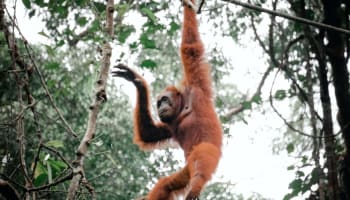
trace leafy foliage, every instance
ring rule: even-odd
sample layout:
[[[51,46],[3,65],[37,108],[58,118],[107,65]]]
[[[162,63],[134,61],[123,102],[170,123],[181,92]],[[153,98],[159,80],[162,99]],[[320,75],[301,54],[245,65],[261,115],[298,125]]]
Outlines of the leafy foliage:
[[[320,66],[329,64],[327,58],[320,58],[310,38],[317,40],[322,48],[326,47],[323,31],[291,21],[267,17],[259,12],[245,9],[218,1],[206,1],[206,8],[201,16],[201,22],[209,24],[215,31],[203,30],[204,34],[220,35],[240,43],[242,36],[247,35],[261,46],[266,63],[260,64],[275,73],[280,84],[276,84],[270,92],[272,97],[268,97],[266,89],[249,99],[229,82],[222,81],[232,70],[230,62],[215,45],[207,48],[209,62],[213,65],[213,78],[217,95],[215,102],[219,114],[223,115],[235,105],[241,105],[245,111],[230,119],[223,120],[224,132],[228,135],[233,121],[237,120],[248,124],[247,115],[257,112],[269,112],[270,109],[257,110],[268,101],[277,107],[288,126],[282,124],[281,134],[276,136],[274,146],[276,154],[282,151],[298,158],[287,170],[295,172],[295,177],[289,184],[290,193],[286,194],[284,199],[296,199],[317,194],[318,184],[327,182],[326,177],[329,171],[323,158],[323,153],[329,149],[324,147],[327,137],[323,137],[324,131],[320,93]],[[40,18],[46,25],[38,34],[51,41],[48,45],[34,46],[35,61],[41,72],[48,90],[65,118],[81,138],[85,131],[93,85],[96,79],[100,55],[95,51],[106,40],[104,29],[106,2],[89,0],[65,1],[21,0],[30,18]],[[85,174],[98,193],[98,199],[130,199],[147,193],[157,177],[164,175],[176,170],[177,162],[173,160],[171,151],[164,151],[154,154],[142,152],[132,143],[131,108],[128,97],[118,87],[111,83],[107,91],[108,99],[99,117],[96,136],[90,145],[90,153],[85,161]],[[180,2],[119,0],[115,5],[116,17],[115,34],[113,42],[113,54],[117,60],[140,67],[146,73],[151,71],[153,80],[152,84],[155,94],[167,85],[176,83],[181,77],[181,63],[178,52],[181,24],[178,13]],[[25,158],[29,172],[34,178],[33,186],[41,186],[51,182],[65,174],[70,167],[64,160],[71,161],[79,141],[67,135],[67,129],[60,120],[41,82],[39,72],[34,69],[28,80],[31,95],[36,101],[34,112],[28,106],[23,113],[26,151]],[[0,137],[5,139],[0,141],[0,153],[2,160],[0,172],[24,186],[25,180],[23,174],[15,173],[21,157],[16,125],[18,115],[26,104],[28,96],[20,97],[21,88],[16,76],[22,80],[26,75],[23,71],[16,73],[14,59],[7,48],[3,32],[0,32],[0,58],[0,101]],[[322,21],[324,17],[323,10],[317,1],[297,1],[276,4],[276,9],[280,12],[293,13],[314,21]],[[235,195],[231,183],[212,183],[203,194],[203,199],[244,199],[243,195]],[[39,198],[61,199],[62,195],[54,191],[65,190],[69,183],[65,182],[38,194]],[[334,153],[340,158],[344,150],[344,144],[338,134]],[[18,48],[27,64],[31,62],[22,42],[18,39]],[[272,1],[262,0],[251,0],[252,4],[269,8],[273,7]],[[85,199],[90,197],[83,187],[78,198]],[[347,3],[338,11],[345,16]],[[250,199],[264,199],[260,195],[254,194]],[[310,98],[314,100],[315,104],[311,109]],[[331,52],[328,46],[323,52]],[[43,146],[38,148],[41,139]],[[332,84],[333,78],[326,82]],[[135,15],[137,20],[132,19]]]
[[[58,108],[80,138],[84,134],[93,85],[98,67],[98,57],[94,46],[102,42],[103,35],[102,26],[105,9],[104,3],[81,0],[62,4],[40,1],[28,1],[22,0],[29,12],[29,16],[51,16],[42,18],[47,28],[38,34],[54,41],[53,45],[35,46],[35,55],[39,55],[35,61],[46,81],[46,85]],[[147,193],[157,177],[174,172],[177,168],[177,161],[173,160],[171,151],[164,151],[160,154],[151,154],[140,151],[136,146],[132,144],[131,107],[125,94],[115,86],[110,85],[108,90],[108,101],[104,106],[99,117],[95,138],[91,142],[88,156],[85,162],[84,166],[87,179],[92,183],[100,199],[132,199]],[[25,115],[25,133],[29,136],[36,136],[40,129],[40,137],[26,137],[29,150],[25,157],[27,162],[35,165],[35,170],[29,173],[33,173],[34,187],[44,186],[62,177],[70,170],[66,162],[73,158],[79,139],[73,139],[67,133],[67,129],[60,121],[40,81],[40,75],[35,71],[30,78],[30,84],[32,95],[38,102],[35,107],[37,115],[38,125],[34,125],[33,116],[29,113]],[[137,2],[138,11],[146,20],[142,27],[143,32],[139,33],[133,24],[123,23],[124,15],[131,11],[131,6],[126,2],[122,2],[114,7],[122,14],[117,17],[120,23],[116,27],[116,37],[118,45],[128,47],[131,53],[140,54],[140,66],[146,69],[160,72],[155,80],[161,80],[162,74],[168,74],[168,77],[178,77],[181,69],[175,41],[179,36],[180,25],[178,19],[173,17],[169,20],[160,22],[158,13],[169,5],[152,1],[147,3]],[[6,151],[11,158],[6,164],[1,166],[1,173],[11,174],[19,160],[18,144],[15,143],[16,129],[2,126],[1,137],[10,139],[0,142],[5,148],[0,151],[2,156]],[[14,76],[6,76],[0,83],[4,92],[0,94],[4,104],[2,108],[2,122],[6,119],[11,119],[15,114],[9,110],[18,112],[18,105],[15,100],[17,93]],[[45,191],[39,191],[38,196],[42,198],[61,199],[62,195],[58,191],[66,190],[70,182],[66,181]],[[11,58],[5,49],[1,49],[0,53],[5,59],[0,61],[1,73],[5,73],[10,70]],[[89,198],[89,193],[82,187],[78,198]],[[24,183],[23,174],[17,173],[14,178],[20,183]],[[42,146],[38,150],[36,144],[43,138]],[[155,86],[156,91],[164,85]],[[39,155],[36,161],[32,163],[35,156]],[[20,52],[25,53],[24,49],[20,47]],[[161,51],[164,47],[170,51]],[[166,63],[165,68],[158,67]],[[3,37],[1,43],[4,44]]]

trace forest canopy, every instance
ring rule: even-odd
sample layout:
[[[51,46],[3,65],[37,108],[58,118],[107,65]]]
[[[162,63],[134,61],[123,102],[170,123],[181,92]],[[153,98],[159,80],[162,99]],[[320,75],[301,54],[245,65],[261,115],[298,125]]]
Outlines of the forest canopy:
[[[181,14],[183,10],[180,1],[149,0],[145,1],[126,0],[90,1],[85,0],[69,1],[65,0],[53,1],[32,0],[12,1],[0,0],[0,138],[0,199],[134,199],[147,194],[158,178],[178,170],[182,161],[176,159],[178,152],[169,149],[152,152],[142,152],[132,141],[133,134],[132,111],[135,99],[134,92],[126,82],[112,80],[109,68],[121,62],[140,70],[153,87],[152,94],[158,94],[166,85],[173,84],[182,76],[179,50],[182,22]],[[298,0],[294,1],[266,0],[250,0],[247,7],[234,0],[216,0],[212,1],[198,1],[200,30],[205,45],[207,58],[211,65],[214,84],[216,110],[222,122],[225,140],[223,161],[217,172],[218,176],[212,180],[203,192],[200,199],[269,199],[278,197],[262,192],[264,185],[278,185],[270,172],[259,188],[248,188],[249,192],[241,191],[242,179],[228,179],[229,173],[240,174],[247,180],[265,171],[259,171],[259,167],[269,162],[269,156],[260,154],[260,145],[240,146],[234,153],[229,150],[243,138],[255,144],[264,144],[270,155],[288,157],[285,168],[270,169],[291,174],[283,194],[279,194],[279,199],[331,199],[350,200],[350,92],[349,88],[350,22],[350,0]],[[243,166],[241,172],[234,168],[227,170],[228,159],[233,166]],[[243,56],[243,48],[249,56]],[[282,17],[279,13],[293,17]]]

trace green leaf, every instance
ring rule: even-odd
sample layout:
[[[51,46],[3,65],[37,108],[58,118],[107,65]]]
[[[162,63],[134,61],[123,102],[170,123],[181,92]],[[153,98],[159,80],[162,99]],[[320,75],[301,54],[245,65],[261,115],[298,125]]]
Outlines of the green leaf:
[[[288,165],[287,170],[289,170],[290,171],[295,169],[295,166],[293,165],[289,166]]]
[[[118,4],[116,5],[115,6],[115,7],[118,12],[119,13],[121,14],[119,15],[124,15],[129,9],[130,8],[129,4]]]
[[[302,28],[303,25],[301,23],[297,22],[295,22],[294,25],[294,30],[297,32],[302,32],[303,29]]]
[[[44,31],[40,31],[39,33],[38,31],[38,34],[47,38],[49,38],[49,37]]]
[[[293,143],[289,143],[286,148],[288,153],[292,153],[295,149],[294,144]]]
[[[243,108],[246,109],[251,109],[252,107],[252,103],[248,101],[244,101],[242,104]]]
[[[149,69],[153,69],[157,67],[157,63],[152,60],[148,59],[144,60],[141,62],[141,67],[147,68]]]
[[[36,168],[35,167],[34,178],[34,185],[36,186],[40,186],[46,183],[48,177],[46,168],[43,166],[41,162],[38,162]]]
[[[129,47],[131,49],[137,49],[138,45],[138,43],[136,42],[134,42],[130,44]]]
[[[92,22],[89,30],[91,32],[95,32],[100,29],[100,24],[98,20],[96,20]]]
[[[262,101],[262,99],[260,95],[254,95],[252,99],[252,103],[253,102],[257,104],[260,104]]]
[[[58,160],[52,160],[50,161],[53,166],[58,167],[62,169],[63,169],[67,168],[67,164],[62,161]]]
[[[51,79],[47,81],[47,84],[48,88],[52,88],[56,85],[56,81]]]
[[[142,7],[144,8],[141,8],[141,13],[146,16],[154,23],[156,24],[158,20],[157,19],[157,18],[151,10],[146,7]]]
[[[311,9],[306,9],[305,11],[305,15],[307,19],[312,20],[316,19],[315,18],[315,12]]]
[[[44,173],[48,173],[47,172],[44,166],[43,166],[41,162],[37,162],[37,166],[36,166],[34,174],[34,178],[35,178]]]
[[[55,53],[54,49],[50,46],[48,45],[44,45],[46,49],[47,54],[51,56],[53,56]]]
[[[169,34],[173,35],[174,33],[180,29],[180,25],[176,23],[175,23],[173,20],[170,24]]]
[[[35,9],[31,10],[28,14],[29,18],[33,18],[31,17],[35,16],[35,14],[36,10]]]
[[[224,103],[222,99],[220,98],[216,98],[215,104],[216,102],[216,107],[222,108],[220,107],[224,106]]]
[[[303,75],[299,74],[297,75],[298,79],[298,80],[303,81],[307,80],[305,79],[307,78]]]
[[[302,159],[302,161],[303,165],[307,164],[308,158],[307,156],[303,156]]]
[[[136,31],[134,27],[135,26],[129,25],[124,25],[126,26],[122,26],[120,30],[118,32],[118,38],[117,38],[121,43],[125,43],[126,40],[131,34],[132,33]]]
[[[63,170],[67,168],[67,165],[62,161],[60,161],[49,159],[48,158],[47,162],[52,168],[52,169],[55,175],[56,174],[61,173]]]
[[[83,6],[86,1],[87,0],[75,0],[75,3],[79,6]]]
[[[86,25],[88,21],[87,21],[86,17],[79,17],[76,19],[76,23],[77,22],[79,26],[85,26]]]
[[[41,174],[35,178],[34,183],[35,186],[40,186],[45,184],[48,179],[48,177],[47,173],[43,173]]]
[[[27,9],[31,9],[31,4],[30,0],[22,0],[22,1],[24,5]]]
[[[299,171],[296,171],[296,175],[299,177],[301,177],[305,176],[305,173],[301,171],[297,170]]]
[[[46,142],[45,145],[51,147],[57,148],[62,147],[64,147],[64,145],[62,141],[58,140],[53,140]]]
[[[302,185],[303,183],[301,179],[296,179],[292,181],[289,185],[289,189],[295,190],[293,191],[296,193],[297,193],[301,191]]]
[[[292,199],[295,195],[291,194],[286,194],[283,199],[284,200],[288,200]]]
[[[55,62],[50,62],[45,64],[45,68],[49,70],[55,70],[59,69],[60,65],[59,63]]]
[[[45,0],[34,0],[34,3],[41,7],[43,7],[47,4],[43,1]]]
[[[277,90],[274,97],[279,100],[283,100],[286,96],[286,91],[284,90]]]
[[[144,34],[148,34],[150,35],[154,34],[158,31],[165,29],[165,26],[164,26],[160,24],[156,24],[152,22],[147,22],[143,25],[144,29],[145,27]]]
[[[55,12],[59,13],[59,16],[62,18],[66,18],[68,15],[68,7],[66,6],[61,5],[59,6],[56,5],[54,9]]]
[[[65,43],[65,41],[64,40],[60,40],[60,41],[56,43],[56,47],[55,48],[63,46]]]
[[[101,13],[105,11],[106,7],[107,6],[103,3],[98,2],[94,1],[93,2],[94,8],[98,10],[99,13]]]
[[[140,41],[144,48],[147,49],[155,49],[156,47],[155,41],[154,40],[150,40],[146,34],[142,34],[140,38]]]

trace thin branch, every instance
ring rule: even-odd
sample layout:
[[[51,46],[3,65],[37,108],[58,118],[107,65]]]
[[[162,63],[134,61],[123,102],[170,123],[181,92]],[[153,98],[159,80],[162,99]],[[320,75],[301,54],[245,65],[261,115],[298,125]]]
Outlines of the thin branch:
[[[9,29],[5,24],[5,19],[4,15],[2,15],[1,22],[3,31],[5,34],[8,46],[10,50],[10,54],[12,55],[12,58],[17,65],[20,66],[21,70],[16,69],[14,65],[12,71],[15,75],[17,82],[19,81],[19,76],[16,74],[20,71],[25,72],[25,74],[21,81],[22,84],[27,96],[27,101],[28,105],[20,111],[20,112],[14,120],[16,123],[18,120],[22,120],[24,112],[28,109],[30,108],[33,114],[34,123],[37,131],[37,135],[39,139],[39,144],[41,141],[41,132],[40,127],[38,123],[38,117],[36,113],[35,112],[35,106],[37,102],[36,102],[31,93],[31,88],[30,90],[29,82],[32,72],[33,68],[27,64],[19,53],[17,45],[15,40],[14,33],[14,29],[17,23],[15,23],[16,21],[16,17],[15,15],[11,18],[9,13],[6,7],[2,7],[3,13],[5,9],[6,9],[8,16],[12,19],[12,33],[10,33]],[[30,180],[33,180],[34,172],[33,172],[31,178],[30,176]],[[36,166],[36,162],[34,165],[34,170]],[[36,161],[39,158],[35,158]],[[16,9],[16,7],[13,8]],[[29,172],[28,175],[29,177]]]
[[[275,82],[275,81],[280,70],[279,69],[276,73],[274,78],[270,89],[269,100],[271,106],[274,111],[283,121],[287,126],[289,128],[293,131],[299,133],[301,135],[312,138],[329,138],[334,136],[316,136],[309,134],[303,132],[295,128],[294,127],[292,124],[287,121],[274,105],[273,103],[272,92]]]
[[[265,72],[262,77],[255,92],[250,98],[250,99],[246,101],[250,102],[253,101],[255,97],[261,94],[261,90],[268,76],[272,70],[274,68],[270,67],[265,71]],[[243,111],[244,109],[244,108],[243,104],[240,104],[240,105],[229,110],[226,114],[222,115],[223,118],[227,119]]]
[[[36,64],[32,56],[31,51],[34,51],[33,50],[29,45],[18,26],[15,22],[14,19],[9,16],[9,18],[13,25],[21,36],[24,42],[24,46],[31,62],[33,64],[31,66],[23,61],[23,60],[18,58],[22,58],[18,52],[18,49],[15,42],[13,46],[9,46],[10,49],[14,51],[16,60],[15,60],[18,65],[22,68],[28,71],[30,71],[32,67],[33,66],[39,76],[41,84],[43,87],[45,91],[45,93],[54,109],[65,126],[66,128],[68,133],[69,133],[75,137],[77,137],[77,135],[70,126],[56,105],[55,101],[54,101],[52,96],[47,87],[46,83],[40,70]],[[3,30],[5,34],[6,39],[10,36],[10,32],[6,26],[5,24],[5,20],[3,17],[3,23],[2,21],[3,26]],[[8,12],[6,8],[7,7],[4,7],[7,12]]]
[[[259,44],[264,51],[264,52],[268,54],[268,50],[265,45],[261,38],[260,37],[257,30],[256,26],[255,25],[253,12],[252,14],[250,11],[249,15],[250,13],[250,19],[253,30],[254,35]]]
[[[85,176],[84,169],[84,159],[86,156],[90,142],[94,138],[96,129],[96,123],[98,114],[100,107],[103,103],[107,101],[106,90],[106,86],[109,72],[110,62],[112,51],[110,44],[106,41],[102,49],[102,56],[100,72],[95,89],[95,96],[94,103],[90,106],[90,110],[88,122],[86,131],[76,152],[76,158],[73,164],[73,177],[69,187],[67,196],[67,200],[71,200],[75,199],[76,193],[81,183],[86,187],[91,194],[93,199],[95,199],[95,193],[94,189],[88,182]],[[114,0],[108,0],[106,8],[106,31],[109,35],[109,39],[113,39],[113,24],[114,4]]]
[[[20,188],[20,189],[25,191],[26,189],[24,186],[15,181],[5,174],[1,173],[0,172],[0,177],[1,177],[0,179],[4,179],[3,180],[7,181],[18,188]]]
[[[273,34],[273,30],[275,19],[275,17],[271,17],[271,22],[269,28],[269,49],[266,48],[263,42],[257,33],[257,30],[255,26],[253,18],[254,18],[252,13],[250,13],[251,24],[252,24],[254,34],[259,43],[262,48],[270,57],[272,61],[275,66],[279,66],[279,64],[275,58],[273,45],[274,41]],[[253,99],[257,96],[261,94],[261,90],[268,76],[273,69],[273,67],[269,67],[265,72],[260,82],[256,91],[251,97],[248,101],[249,102],[253,101]],[[227,119],[238,113],[243,112],[244,108],[243,104],[238,105],[240,106],[230,109],[228,113],[222,116]],[[274,3],[274,8],[276,7],[276,3]]]
[[[3,0],[1,0],[0,5],[0,28],[4,33],[8,48],[9,48],[9,53],[12,59],[12,70],[17,71],[16,64],[21,65],[21,60],[17,50],[17,48],[14,35],[14,31],[11,33],[5,19],[5,13],[6,7]],[[19,145],[19,152],[20,165],[26,182],[26,186],[30,186],[32,184],[27,168],[25,160],[25,139],[23,115],[21,113],[20,117],[16,119],[16,128],[17,138]],[[24,111],[23,104],[23,96],[22,92],[23,82],[18,76],[17,72],[14,73],[17,86],[17,95],[19,104],[20,112]],[[14,29],[14,24],[11,28]],[[13,8],[16,9],[16,7]]]
[[[205,0],[201,0],[201,1],[198,7],[197,14],[200,14],[203,6],[205,2]]]
[[[71,169],[73,169],[73,167],[63,156],[60,152],[53,148],[47,146],[43,144],[41,144],[41,147],[53,153],[57,156]]]
[[[274,34],[274,29],[276,20],[276,16],[272,15],[270,17],[270,21],[271,21],[269,25],[268,39],[269,43],[268,55],[269,55],[272,62],[275,66],[280,66],[280,63],[277,61],[274,47],[275,47],[274,43],[275,39]],[[272,6],[274,11],[276,10],[277,2],[278,1],[272,1]]]
[[[68,41],[68,45],[71,46],[76,46],[77,43],[83,38],[88,35],[90,27],[87,27],[85,30],[76,35],[73,39],[69,40]]]
[[[41,148],[41,142],[43,141],[39,141],[39,144],[37,149],[36,154],[34,158],[34,162],[33,162],[34,164],[32,168],[32,173],[33,171],[31,178],[32,179],[34,179],[36,168],[39,161],[40,154],[41,150],[42,146]]]
[[[303,98],[310,108],[311,108],[315,107],[309,102],[307,92],[305,92],[303,88],[299,85],[295,79],[287,69],[285,66],[287,62],[286,61],[288,58],[288,53],[291,47],[297,43],[298,42],[304,39],[306,37],[303,35],[299,35],[299,36],[295,38],[288,43],[284,52],[283,55],[282,63],[280,68],[285,72],[287,76],[298,89],[300,93],[302,98]],[[322,119],[321,117],[315,109],[314,108],[314,113],[316,116],[318,120],[322,121]]]
[[[261,94],[261,90],[267,78],[270,73],[274,68],[273,67],[269,67],[265,72],[260,82],[259,83],[255,93],[253,94],[249,100],[246,101],[251,102],[255,96],[259,95]],[[244,109],[243,103],[242,105],[241,103],[240,105],[231,109],[225,114],[222,117],[226,119],[227,119],[243,111]],[[299,40],[303,39],[303,36],[300,36],[290,41],[287,45],[286,49],[285,49],[283,54],[284,56],[283,60],[287,58],[288,52],[292,46],[298,42]],[[266,49],[265,45],[261,42],[260,44],[264,50],[264,51],[270,55],[269,51]],[[275,62],[279,65],[275,67],[280,68],[281,68],[279,63],[276,61]],[[259,36],[257,35],[255,36],[259,38]],[[319,117],[317,113],[316,113],[318,117]]]
[[[29,192],[37,191],[41,191],[41,190],[50,188],[59,184],[63,182],[71,179],[73,175],[72,171],[71,171],[64,176],[60,178],[56,181],[52,182],[52,183],[37,187],[29,188],[26,190]]]
[[[277,70],[276,74],[275,75],[270,89],[269,100],[271,106],[274,111],[283,121],[287,126],[289,128],[295,132],[296,132],[304,136],[310,137],[313,138],[314,136],[303,132],[297,129],[286,120],[274,105],[273,103],[272,92],[277,76],[280,70]]]
[[[305,24],[311,25],[318,28],[332,30],[341,33],[345,34],[350,35],[350,30],[345,29],[337,27],[322,23],[314,21],[299,17],[293,16],[275,11],[274,11],[264,8],[246,3],[240,1],[234,0],[222,0],[222,1],[234,4],[250,9],[262,12],[267,13],[271,15],[280,17]]]
[[[36,101],[32,101],[31,104],[26,105],[25,107],[21,109],[21,110],[13,120],[11,118],[11,122],[8,123],[11,123],[17,121],[24,116],[24,112],[29,109],[33,109],[31,108],[34,107],[37,103]]]
[[[293,84],[296,86],[300,93],[300,95],[305,102],[306,102],[308,106],[311,106],[309,100],[308,102],[308,97],[307,92],[305,92],[303,88],[299,85],[297,81],[292,74],[287,68],[283,67],[284,68],[280,68],[285,72],[285,75],[292,81],[292,85]],[[315,114],[320,121],[324,121],[323,120],[319,114],[315,110]]]

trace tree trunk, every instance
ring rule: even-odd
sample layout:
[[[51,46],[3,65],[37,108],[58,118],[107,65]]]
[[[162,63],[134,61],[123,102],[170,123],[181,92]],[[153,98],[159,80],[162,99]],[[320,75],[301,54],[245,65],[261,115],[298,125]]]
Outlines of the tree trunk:
[[[343,168],[344,171],[340,174],[349,174],[350,170],[350,126],[350,102],[349,79],[349,75],[348,70],[346,65],[345,50],[345,40],[344,42],[345,35],[335,31],[327,30],[327,40],[328,38],[327,52],[333,73],[333,77],[335,92],[336,99],[338,107],[338,121],[340,126],[342,130],[342,134],[346,148],[346,152],[344,157]],[[342,18],[346,20],[346,15],[342,16],[341,7],[341,0],[322,0],[324,8],[324,15],[325,23],[338,27],[342,27]],[[347,198],[350,199],[350,187],[349,182],[344,179],[341,179]],[[343,178],[349,179],[349,177],[345,177]]]

